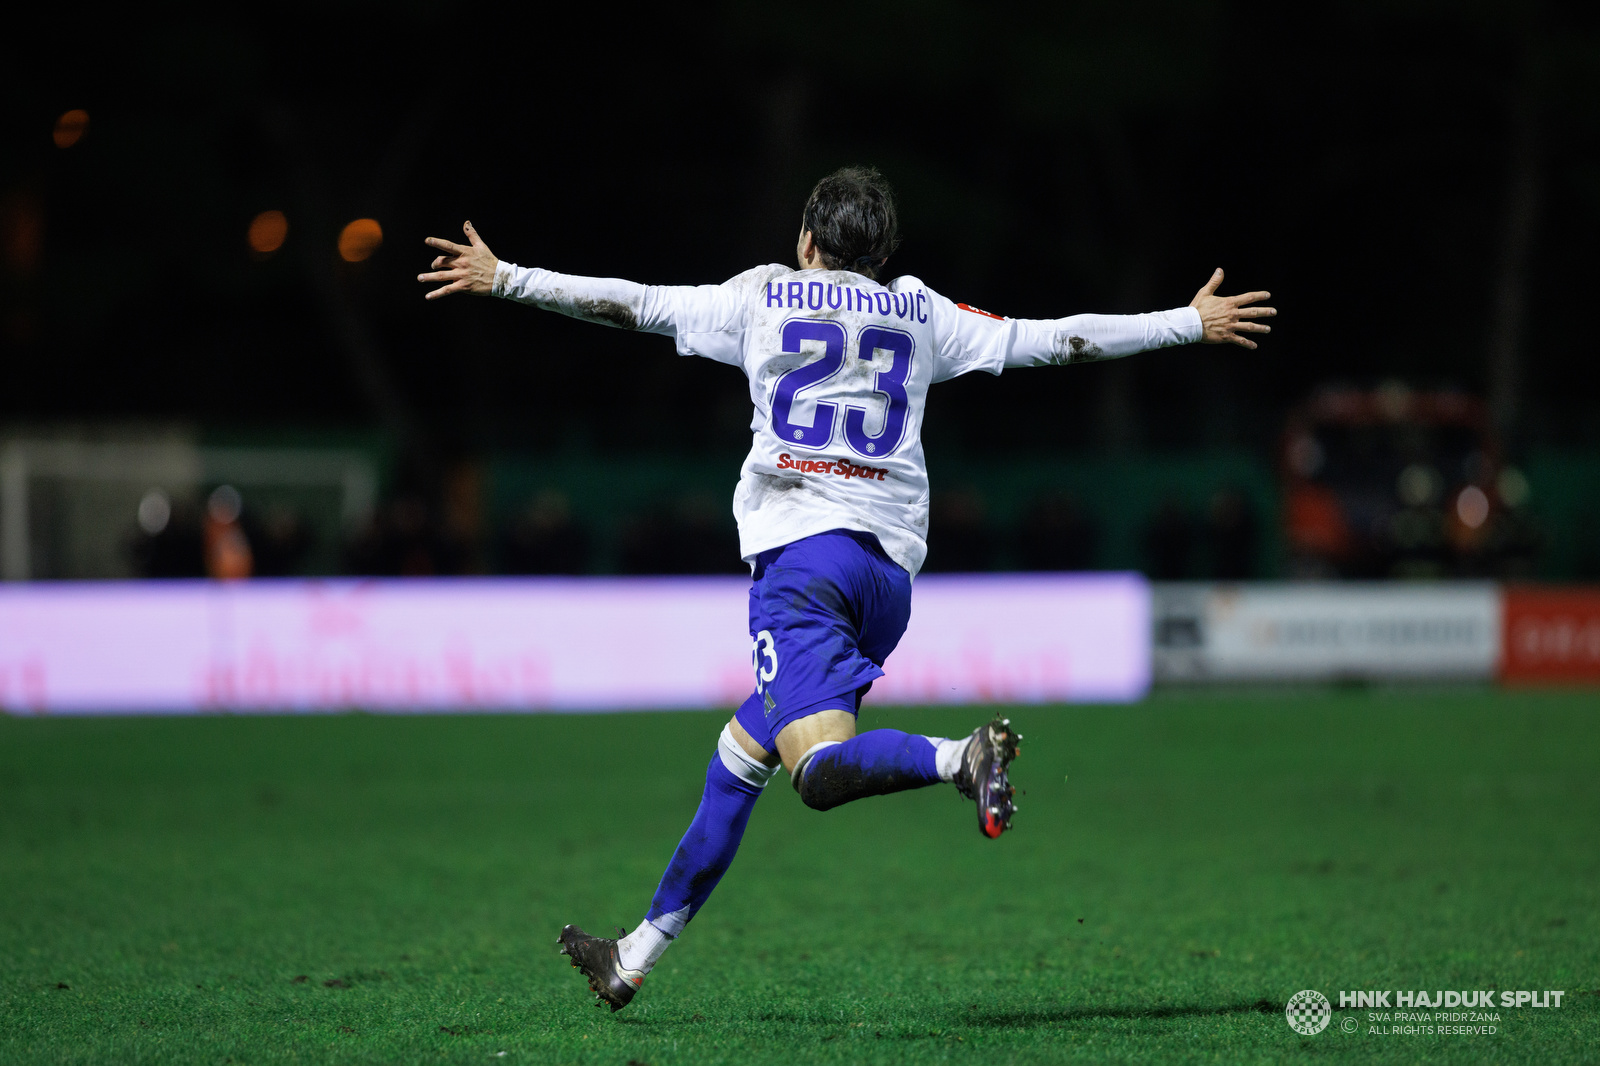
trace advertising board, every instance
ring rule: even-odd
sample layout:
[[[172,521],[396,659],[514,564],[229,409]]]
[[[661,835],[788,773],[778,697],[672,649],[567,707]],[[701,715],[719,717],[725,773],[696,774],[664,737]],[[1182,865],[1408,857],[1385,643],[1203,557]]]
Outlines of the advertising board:
[[[0,708],[25,713],[389,710],[581,710],[733,707],[753,688],[751,641],[746,627],[748,581],[738,577],[326,581],[18,583],[0,586]],[[927,576],[916,581],[912,624],[869,699],[887,703],[1019,702],[1138,699],[1149,687],[1148,585],[1137,575]]]
[[[1502,678],[1509,683],[1600,682],[1600,588],[1560,588],[1511,585],[1504,590],[1504,634]]]
[[[1153,671],[1157,681],[1247,680],[1324,681],[1345,678],[1421,678],[1488,679],[1495,676],[1501,652],[1500,594],[1496,585],[1484,581],[1425,584],[1349,582],[1261,584],[1164,583],[1153,586]]]

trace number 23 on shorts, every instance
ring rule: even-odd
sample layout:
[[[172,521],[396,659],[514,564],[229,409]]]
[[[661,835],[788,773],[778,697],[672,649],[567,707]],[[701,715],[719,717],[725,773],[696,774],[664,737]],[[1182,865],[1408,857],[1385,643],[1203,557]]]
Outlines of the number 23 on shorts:
[[[752,663],[755,676],[756,692],[763,692],[765,684],[770,682],[775,678],[778,668],[775,639],[769,630],[761,630],[752,641]]]

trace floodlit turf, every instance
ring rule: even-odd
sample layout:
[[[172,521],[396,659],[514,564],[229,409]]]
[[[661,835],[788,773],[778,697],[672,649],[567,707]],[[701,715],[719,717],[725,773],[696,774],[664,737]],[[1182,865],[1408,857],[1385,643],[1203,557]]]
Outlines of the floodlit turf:
[[[1596,1061],[1600,1054],[1600,700],[1595,694],[1374,691],[1160,694],[1138,707],[1015,709],[1024,741],[1016,832],[995,843],[980,838],[971,809],[945,788],[876,799],[820,815],[803,807],[781,775],[758,806],[741,854],[718,893],[621,1015],[598,1010],[553,943],[562,924],[636,923],[695,803],[721,718],[710,714],[42,720],[0,719],[0,1061],[61,1063],[488,1062],[686,1063],[1184,1061]],[[1358,1029],[1297,1036],[1282,1015],[1289,995],[1343,989],[1564,989],[1561,1010],[1502,1009],[1494,1036],[1370,1035],[1365,1012],[1334,1010]],[[983,711],[866,711],[864,725],[965,733]]]

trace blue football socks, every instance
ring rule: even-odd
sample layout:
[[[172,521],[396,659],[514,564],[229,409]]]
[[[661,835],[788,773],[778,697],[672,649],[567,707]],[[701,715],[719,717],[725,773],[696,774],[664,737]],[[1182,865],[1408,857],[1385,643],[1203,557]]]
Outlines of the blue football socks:
[[[626,968],[647,971],[707,900],[733,860],[758,797],[777,767],[766,767],[744,752],[725,727],[717,751],[708,765],[704,791],[692,823],[680,841],[659,884],[644,923],[619,942],[619,959]]]
[[[679,843],[657,889],[645,921],[618,942],[619,962],[628,970],[647,973],[709,897],[734,859],[756,801],[777,767],[767,767],[746,754],[726,727],[707,770],[705,789],[692,823]],[[823,811],[857,799],[950,781],[955,758],[966,743],[882,729],[863,733],[846,742],[818,745],[797,768],[797,788],[807,805]]]
[[[857,799],[932,785],[948,779],[939,772],[939,740],[890,729],[880,729],[859,734],[850,740],[815,748],[798,768],[795,783],[803,801],[814,809],[826,810]]]
[[[677,935],[708,898],[732,862],[762,789],[737,777],[724,766],[719,753],[708,765],[705,789],[693,820],[679,843],[659,885],[646,918],[669,935]]]

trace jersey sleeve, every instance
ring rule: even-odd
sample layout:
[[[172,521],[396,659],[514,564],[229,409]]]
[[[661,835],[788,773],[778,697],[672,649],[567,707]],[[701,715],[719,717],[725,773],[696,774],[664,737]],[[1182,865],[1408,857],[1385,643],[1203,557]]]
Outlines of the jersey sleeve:
[[[1089,362],[1117,358],[1158,348],[1199,342],[1203,333],[1199,312],[1190,306],[1165,311],[1131,315],[1080,314],[1061,319],[1041,320],[1017,319],[1015,340],[1004,357],[1006,367],[1050,365]]]
[[[947,380],[978,369],[998,375],[1004,368],[1087,362],[1116,358],[1155,348],[1192,343],[1203,335],[1197,310],[1188,307],[1137,315],[1082,314],[1060,319],[1036,320],[1007,318],[951,301],[929,290],[929,307],[938,347],[933,382]]]
[[[742,342],[749,306],[748,291],[774,268],[762,267],[747,271],[720,285],[680,286],[652,286],[619,279],[566,275],[539,268],[526,268],[502,261],[497,268],[493,295],[553,311],[588,322],[672,337],[680,354],[701,356],[739,366],[742,358]]]

